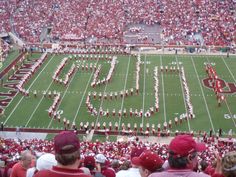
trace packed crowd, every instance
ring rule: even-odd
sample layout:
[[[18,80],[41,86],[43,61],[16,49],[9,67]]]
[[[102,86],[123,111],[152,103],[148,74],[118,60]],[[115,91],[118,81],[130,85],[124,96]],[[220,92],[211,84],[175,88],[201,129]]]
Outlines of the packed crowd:
[[[234,0],[220,1],[186,0],[180,1],[162,0],[164,1],[136,0],[120,0],[116,1],[106,0],[97,1],[93,0],[69,1],[60,0],[56,1],[38,0],[33,1],[27,0],[22,1],[15,1],[16,3],[5,1],[1,1],[0,6],[0,32],[16,31],[19,36],[26,41],[31,42],[39,42],[42,31],[47,27],[51,27],[50,38],[56,40],[71,41],[86,40],[95,38],[101,42],[111,39],[115,43],[121,43],[125,42],[123,36],[127,32],[139,33],[142,30],[138,27],[127,27],[131,24],[144,24],[149,25],[160,24],[163,32],[163,41],[169,44],[198,44],[198,41],[193,37],[196,33],[202,35],[205,45],[235,45],[236,39],[236,22],[235,15],[236,3]]]
[[[95,174],[97,171],[95,163],[103,163],[109,170],[102,175],[106,177],[121,176],[128,172],[128,168],[135,165],[146,167],[150,172],[154,172],[161,167],[163,167],[164,171],[170,169],[170,164],[168,164],[168,153],[170,153],[170,149],[175,150],[178,155],[186,155],[184,153],[190,149],[193,148],[199,144],[203,144],[199,138],[195,140],[189,135],[178,135],[172,140],[170,144],[162,144],[154,142],[141,142],[138,138],[125,142],[102,142],[98,141],[94,142],[88,142],[84,141],[79,143],[81,163],[78,166],[82,172],[96,176]],[[69,144],[74,146],[76,142],[74,136],[76,135],[72,132],[60,132],[54,139],[54,141],[33,139],[31,140],[26,140],[0,139],[0,161],[2,166],[0,176],[9,177],[10,173],[14,173],[14,164],[22,160],[22,154],[25,150],[30,151],[34,158],[33,162],[28,164],[28,167],[34,167],[38,171],[47,168],[52,168],[52,166],[57,164],[55,158],[54,154],[56,155],[56,159],[58,160],[57,153],[72,153],[78,147],[72,147],[75,149],[63,149],[62,146]],[[211,137],[208,137],[209,141],[205,144],[204,151],[200,152],[197,160],[199,164],[194,171],[200,171],[207,174],[212,175],[214,174],[214,169],[217,158],[216,154],[223,158],[228,153],[236,150],[235,144],[231,143],[227,144],[223,141],[211,141]],[[236,160],[235,153],[232,161],[234,162],[233,166],[235,171]],[[145,164],[140,163],[146,156]],[[100,168],[100,172],[103,173],[103,172]],[[200,149],[193,149],[197,151]],[[34,161],[38,158],[37,162]],[[48,155],[49,152],[52,155]]]

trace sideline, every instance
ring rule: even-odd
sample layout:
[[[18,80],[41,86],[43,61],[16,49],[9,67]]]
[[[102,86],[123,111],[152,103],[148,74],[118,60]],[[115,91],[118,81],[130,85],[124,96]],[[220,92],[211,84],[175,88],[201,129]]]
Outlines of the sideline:
[[[0,131],[0,138],[9,139],[16,139],[25,140],[40,139],[45,140],[47,136],[47,133],[39,133],[25,132],[17,131],[13,132],[7,131]]]

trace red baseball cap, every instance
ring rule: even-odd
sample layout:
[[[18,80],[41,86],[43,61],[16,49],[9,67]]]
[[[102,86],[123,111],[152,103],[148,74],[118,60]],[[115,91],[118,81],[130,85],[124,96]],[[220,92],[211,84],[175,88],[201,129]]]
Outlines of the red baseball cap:
[[[134,157],[139,157],[146,149],[147,148],[135,147],[133,149],[132,147],[131,153],[130,157],[131,155],[131,159]]]
[[[86,156],[84,159],[84,166],[86,166],[90,165],[94,167],[95,167],[95,160],[94,156]]]
[[[106,177],[116,177],[116,175],[115,171],[111,168],[105,168],[105,169],[101,171],[102,175]]]
[[[54,147],[55,153],[60,154],[65,154],[72,153],[80,149],[80,143],[79,139],[75,133],[71,131],[63,131],[54,137]]]
[[[178,157],[184,157],[188,155],[193,152],[200,152],[205,150],[206,148],[205,144],[203,143],[198,143],[194,140],[192,136],[188,135],[178,135],[170,142],[169,147],[169,151],[171,151]]]
[[[152,172],[154,172],[162,167],[163,163],[163,160],[155,153],[151,151],[147,150],[145,151],[138,157],[136,157],[132,158],[132,162],[134,165],[141,166],[146,169],[147,169]]]

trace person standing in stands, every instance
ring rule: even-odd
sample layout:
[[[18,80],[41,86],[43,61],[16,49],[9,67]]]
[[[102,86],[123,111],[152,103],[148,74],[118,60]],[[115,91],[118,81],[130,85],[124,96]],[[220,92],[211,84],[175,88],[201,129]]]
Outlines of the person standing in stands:
[[[214,172],[215,173],[210,176],[215,177],[235,177],[236,175],[236,151],[230,151],[232,152],[228,152],[221,158],[218,154],[216,163],[217,161],[216,167]]]
[[[37,173],[36,173],[34,177],[89,177],[89,175],[86,175],[78,168],[80,164],[80,142],[78,138],[74,132],[70,131],[63,131],[54,137],[54,145],[55,157],[57,162],[57,166],[53,166],[51,170],[42,170]]]
[[[201,173],[196,172],[192,170],[195,169],[198,164],[198,154],[196,153],[206,150],[206,147],[204,143],[196,143],[192,136],[188,135],[178,135],[170,142],[169,147],[169,156],[168,161],[170,168],[165,171],[151,174],[149,177],[175,177],[179,176],[184,177],[209,177],[209,175]]]
[[[1,124],[0,131],[4,131],[4,123],[2,121]]]
[[[160,156],[153,152],[149,150],[147,150],[143,152],[139,157],[134,157],[131,162],[139,167],[139,172],[141,176],[142,177],[147,177],[151,174],[155,172],[159,172],[163,170],[162,167],[163,163],[164,163]]]
[[[33,157],[30,151],[26,150],[21,153],[20,161],[13,166],[11,175],[9,176],[12,177],[26,177],[26,173],[29,168],[31,167],[32,161],[32,157]]]
[[[141,175],[139,171],[139,166],[135,164],[135,158],[139,157],[139,156],[147,149],[143,148],[134,147],[131,152],[130,159],[131,163],[131,167],[127,170],[121,170],[116,173],[116,177],[141,177]]]
[[[106,165],[107,159],[103,154],[98,154],[95,156],[96,168],[95,177],[116,177],[116,175],[115,170],[110,167],[109,167]]]

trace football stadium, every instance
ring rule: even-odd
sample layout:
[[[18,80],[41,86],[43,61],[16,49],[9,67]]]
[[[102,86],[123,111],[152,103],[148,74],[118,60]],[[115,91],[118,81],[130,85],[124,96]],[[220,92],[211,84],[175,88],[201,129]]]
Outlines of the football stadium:
[[[57,154],[62,145],[72,145],[79,137],[80,157],[78,177],[86,174],[94,176],[99,175],[107,177],[120,176],[158,176],[168,171],[167,177],[174,175],[167,170],[175,167],[169,157],[173,151],[180,158],[201,150],[197,148],[198,143],[204,143],[205,148],[198,152],[198,166],[192,169],[197,176],[202,173],[206,175],[227,177],[228,173],[235,175],[236,160],[232,160],[232,164],[228,171],[221,170],[228,153],[234,153],[236,149],[236,21],[236,0],[216,0],[212,1],[202,0],[162,1],[146,0],[142,1],[134,0],[75,0],[71,1],[55,0],[1,0],[0,5],[0,164],[0,177],[16,177],[19,170],[15,166],[24,162],[25,157],[36,163],[44,153],[51,153],[59,164]],[[30,168],[42,169],[33,165],[23,166],[23,177],[40,176],[40,174],[28,174]],[[86,166],[87,160],[94,161],[92,168]],[[130,173],[130,169],[136,170],[136,173]],[[41,163],[48,168],[46,162]],[[194,147],[188,147],[194,142]],[[70,152],[75,152],[75,146]]]

